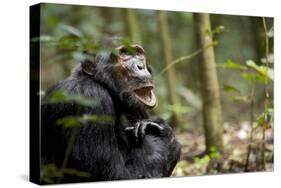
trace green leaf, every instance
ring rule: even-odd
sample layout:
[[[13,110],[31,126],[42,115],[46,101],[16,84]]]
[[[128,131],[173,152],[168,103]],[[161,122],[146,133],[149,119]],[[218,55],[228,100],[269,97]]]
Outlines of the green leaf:
[[[82,61],[82,63],[86,61],[86,60],[90,61],[94,63],[95,61],[95,59],[96,55],[94,54],[89,54],[81,52],[73,52],[72,54],[72,58],[77,62],[81,63]]]
[[[80,177],[90,177],[91,176],[90,173],[84,171],[80,171],[73,168],[67,168],[63,170],[63,173],[71,175],[74,175]]]
[[[272,80],[273,80],[273,69],[270,68],[266,66],[260,65],[260,66],[256,64],[253,60],[247,60],[246,63],[246,65],[250,67],[255,70],[263,76],[264,76],[269,79]]]
[[[252,84],[254,84],[258,82],[262,84],[267,84],[268,80],[269,79],[265,76],[259,73],[249,74],[251,73],[244,73],[240,75],[242,76],[242,78],[248,81]]]
[[[56,121],[57,125],[60,125],[64,127],[65,128],[72,128],[77,126],[81,126],[87,123],[93,123],[108,124],[112,124],[113,122],[113,120],[111,116],[107,115],[85,115],[87,114],[80,116],[69,116],[62,118]]]
[[[244,79],[249,82],[253,84],[256,83],[256,74],[244,73],[241,74],[241,75],[243,79]]]
[[[270,123],[272,122],[273,112],[273,108],[269,108],[264,111],[266,112],[264,112],[260,115],[258,117],[256,121],[257,121],[256,127],[266,127],[264,128],[270,127]]]
[[[41,171],[41,181],[48,183],[55,183],[57,178],[63,176],[64,174],[75,175],[73,176],[84,177],[89,177],[92,175],[89,173],[84,171],[80,171],[73,168],[67,168],[61,169],[56,166],[57,165],[52,163],[50,164],[49,164],[42,166]]]
[[[240,90],[233,86],[232,85],[224,84],[223,86],[223,90],[227,92],[236,92],[240,93]]]
[[[169,105],[168,107],[169,111],[179,114],[182,114],[190,111],[190,108],[186,106],[178,105]]]
[[[213,152],[217,152],[217,150],[216,146],[211,146],[210,149],[211,154]]]
[[[206,29],[205,34],[205,35],[210,36],[212,36],[212,31],[208,29]]]
[[[243,102],[249,102],[250,100],[250,96],[248,95],[243,95],[241,96],[230,96],[229,98],[231,101],[238,102],[238,101]]]
[[[81,31],[76,28],[69,25],[61,24],[60,27],[61,28],[69,34],[73,36],[73,35],[79,37],[79,38],[83,37],[83,35]]]
[[[247,60],[246,63],[247,66],[257,69],[258,67],[254,61],[252,60]]]
[[[132,44],[130,40],[125,38],[124,37],[121,41],[121,43],[126,49],[128,54],[134,55],[137,51],[136,52],[136,48],[132,47]]]
[[[61,125],[66,128],[72,128],[76,126],[80,125],[80,119],[79,117],[69,116],[70,117],[65,117],[58,120],[57,119],[57,123],[56,121],[57,125]]]
[[[225,63],[221,64],[218,64],[218,67],[225,68],[225,69],[240,70],[244,71],[247,70],[247,67],[240,64],[232,61],[233,60],[228,59]]]
[[[56,173],[58,169],[56,165],[52,163],[50,164],[46,164],[48,165],[43,166],[43,168],[42,168],[44,173],[49,174],[55,174]]]
[[[69,94],[65,92],[61,91],[53,91],[50,96],[46,97],[43,102],[44,103],[75,103],[84,106],[92,106],[96,104],[96,102],[93,97],[88,97],[81,95]]]
[[[45,43],[50,42],[54,42],[54,38],[52,36],[46,35],[41,35],[40,37],[36,37],[32,38],[32,40],[30,41],[35,42],[44,42]]]
[[[213,145],[210,149],[210,151],[209,155],[211,159],[220,159],[221,158],[221,154],[218,152],[216,147],[214,146]]]
[[[207,36],[212,36],[213,38],[215,34],[218,34],[223,32],[225,28],[223,27],[225,26],[220,25],[214,28],[214,29],[210,31],[211,30],[206,30],[205,33]]]
[[[215,27],[212,32],[214,34],[218,34],[223,32],[225,28],[223,25],[218,25],[220,26]]]
[[[179,168],[187,168],[189,165],[188,161],[184,160],[182,160],[178,162],[176,166]]]
[[[126,46],[130,46],[131,44],[131,43],[130,39],[126,38],[122,38],[120,41],[122,45]]]
[[[93,41],[90,39],[84,39],[87,41],[84,41],[83,46],[83,50],[96,52],[100,50],[102,50],[102,45],[98,43]]]
[[[266,77],[260,74],[255,74],[256,78],[256,81],[261,82],[259,83],[266,84],[267,82],[267,81]]]
[[[47,164],[41,167],[41,174],[40,172],[41,177],[41,181],[49,183],[55,183],[55,178],[59,177],[59,170],[56,165],[57,164],[50,163],[52,164]]]
[[[77,37],[79,36],[73,35],[65,35],[67,36],[62,36],[62,37],[58,39],[57,43],[57,47],[61,49],[77,50],[82,46],[82,42],[81,38]]]
[[[218,45],[218,41],[214,40],[210,43],[208,44],[207,44],[206,48],[214,47]]]
[[[86,114],[82,116],[82,120],[81,120],[83,123],[88,122],[96,123],[100,123],[104,124],[113,123],[113,119],[112,116],[108,115],[88,115]]]

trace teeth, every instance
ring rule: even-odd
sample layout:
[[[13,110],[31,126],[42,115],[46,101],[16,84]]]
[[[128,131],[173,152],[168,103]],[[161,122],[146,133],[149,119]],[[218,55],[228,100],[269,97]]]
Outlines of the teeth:
[[[136,90],[136,94],[140,97],[147,101],[151,101],[151,88],[144,88],[142,89]]]
[[[135,93],[138,100],[143,103],[150,108],[153,108],[156,104],[156,98],[153,92],[153,87],[151,87],[147,86],[149,87],[145,87],[134,90]]]
[[[150,93],[146,96],[146,100],[150,102],[151,100],[151,92],[148,92]]]

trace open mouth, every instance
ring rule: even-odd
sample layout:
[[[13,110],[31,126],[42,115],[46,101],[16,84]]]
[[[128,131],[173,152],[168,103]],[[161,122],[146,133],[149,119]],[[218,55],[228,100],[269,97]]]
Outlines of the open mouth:
[[[153,85],[148,85],[150,86],[146,86],[135,89],[134,91],[138,100],[140,101],[148,107],[151,108],[155,107],[156,103],[157,100],[155,95],[153,91]]]

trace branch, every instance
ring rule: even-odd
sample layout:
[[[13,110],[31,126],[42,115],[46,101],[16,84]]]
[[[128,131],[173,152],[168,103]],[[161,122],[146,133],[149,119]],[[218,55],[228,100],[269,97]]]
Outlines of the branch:
[[[204,50],[212,46],[218,45],[217,44],[217,42],[215,41],[197,50],[186,56],[183,56],[178,58],[174,60],[168,65],[158,73],[156,77],[158,77],[163,74],[170,68],[175,65],[185,60],[188,60],[196,56],[202,52]]]

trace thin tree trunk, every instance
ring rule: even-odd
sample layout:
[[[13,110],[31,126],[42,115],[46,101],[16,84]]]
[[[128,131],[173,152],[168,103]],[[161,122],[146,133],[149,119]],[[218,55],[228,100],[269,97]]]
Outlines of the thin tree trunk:
[[[261,35],[262,31],[262,28],[260,28],[260,18],[256,17],[254,18],[250,17],[248,18],[251,25],[252,39],[253,40],[251,40],[253,44],[252,45],[255,49],[255,56],[254,61],[260,64],[261,58],[262,58],[264,53],[264,49],[262,44],[263,43],[259,42],[263,40],[263,36]]]
[[[206,147],[206,151],[210,152],[212,147],[215,147],[218,152],[223,152],[223,133],[222,116],[220,100],[219,87],[216,69],[214,50],[212,46],[204,49],[207,45],[212,43],[212,36],[207,34],[207,31],[211,31],[211,27],[209,14],[194,13],[193,16],[194,25],[196,42],[198,46],[198,48],[204,48],[200,56],[200,60],[198,64],[200,73],[201,85],[201,89],[203,104],[203,118],[205,137]]]
[[[161,40],[160,38],[161,43],[162,51],[164,58],[164,60],[167,67],[172,61],[173,59],[172,53],[172,49],[170,35],[168,25],[167,16],[166,12],[162,11],[158,11],[159,23],[159,28],[160,34]],[[178,106],[178,100],[176,92],[176,85],[177,81],[176,80],[175,71],[174,67],[170,67],[167,71],[168,91],[169,101],[172,106]],[[171,121],[171,125],[175,127],[179,127],[181,123],[179,114],[173,111],[172,113],[173,113]]]
[[[249,140],[249,144],[247,149],[246,160],[246,161],[244,169],[245,172],[249,172],[251,170],[249,169],[250,163],[250,158],[252,151],[252,145],[254,133],[254,102],[255,98],[254,100],[255,92],[255,86],[253,86],[252,90],[251,88],[250,103],[250,124],[251,128]]]
[[[131,37],[132,42],[137,43],[141,43],[141,40],[139,27],[137,18],[134,10],[130,9],[124,9],[123,14],[124,19],[126,24],[125,29],[126,27],[125,34]]]

